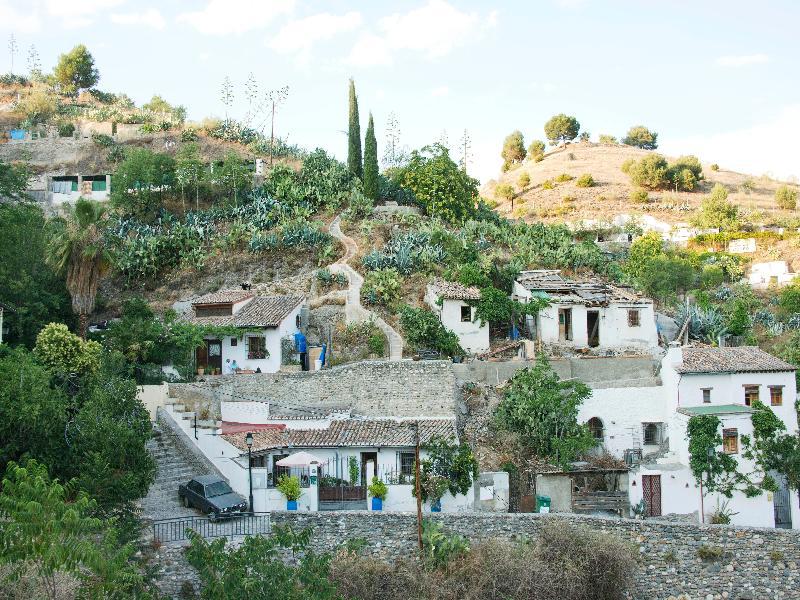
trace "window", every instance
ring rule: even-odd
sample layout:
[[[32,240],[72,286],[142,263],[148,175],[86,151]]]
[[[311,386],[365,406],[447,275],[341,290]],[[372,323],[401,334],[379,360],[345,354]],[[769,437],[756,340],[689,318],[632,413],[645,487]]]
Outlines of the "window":
[[[593,438],[597,440],[602,440],[604,437],[604,428],[602,420],[596,417],[593,417],[586,423]]]
[[[250,466],[253,468],[266,468],[268,465],[268,456],[262,455],[258,456],[252,456],[250,462]]]
[[[298,313],[296,316],[295,322],[296,326],[296,329],[301,329],[302,319],[301,320],[301,315]]]
[[[640,327],[640,311],[636,309],[632,309],[627,311],[628,319],[628,327]]]
[[[461,322],[472,322],[472,306],[463,306],[463,304],[460,308],[460,318]]]
[[[738,454],[738,430],[735,428],[723,429],[723,451],[727,454]]]
[[[770,386],[770,400],[772,406],[782,406],[782,396],[783,386]]]
[[[264,337],[248,336],[247,338],[247,355],[248,359],[263,359],[267,358],[266,341]]]
[[[746,406],[752,406],[753,402],[759,400],[759,385],[744,385],[744,401]]]
[[[233,347],[237,347],[238,343],[238,339],[236,337],[232,337],[230,342],[230,346]]]
[[[702,388],[702,399],[703,403],[711,403],[711,392],[712,388]]]
[[[414,473],[415,453],[413,452],[398,452],[398,459],[400,475],[412,477]]]
[[[643,423],[643,435],[644,445],[657,445],[661,443],[661,423]]]
[[[278,466],[277,462],[289,456],[288,454],[279,454],[272,456],[272,474],[271,481],[268,482],[268,486],[274,487],[278,483],[280,476],[285,474],[289,474],[291,470],[291,467],[286,467]]]

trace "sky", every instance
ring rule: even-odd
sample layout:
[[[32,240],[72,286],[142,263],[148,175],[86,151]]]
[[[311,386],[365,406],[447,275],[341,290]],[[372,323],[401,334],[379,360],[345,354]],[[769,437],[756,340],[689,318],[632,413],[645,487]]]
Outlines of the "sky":
[[[288,97],[276,115],[276,134],[306,148],[322,147],[344,160],[346,156],[348,78],[355,79],[364,132],[369,110],[374,116],[380,156],[384,147],[387,117],[395,113],[403,144],[411,149],[446,139],[457,159],[465,129],[471,140],[469,172],[485,182],[499,173],[502,138],[518,128],[528,142],[544,138],[543,123],[556,112],[574,115],[595,140],[601,132],[622,137],[631,125],[643,124],[659,133],[660,150],[669,155],[691,154],[729,169],[784,178],[800,177],[800,64],[800,1],[679,0],[401,0],[395,1],[209,0],[0,0],[0,33],[4,38],[0,71],[10,70],[9,36],[16,37],[15,73],[26,73],[28,49],[34,44],[45,70],[54,67],[59,54],[82,42],[90,49],[101,75],[100,90],[126,93],[140,105],[157,93],[172,103],[186,105],[190,119],[228,115],[242,119],[247,112],[245,84],[252,73],[261,94],[288,85]],[[226,76],[233,82],[235,104],[227,110],[219,93]]]

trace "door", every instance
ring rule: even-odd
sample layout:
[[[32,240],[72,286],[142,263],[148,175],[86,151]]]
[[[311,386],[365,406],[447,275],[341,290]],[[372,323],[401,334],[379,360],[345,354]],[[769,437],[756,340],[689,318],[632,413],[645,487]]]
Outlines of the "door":
[[[587,333],[588,345],[591,347],[595,347],[599,346],[599,311],[591,310],[587,312]]]
[[[572,309],[566,308],[568,309],[559,309],[558,313],[559,325],[559,341],[572,341]]]
[[[642,480],[643,498],[645,502],[646,514],[651,517],[657,516],[661,516],[661,475],[643,475]]]
[[[371,483],[372,477],[377,476],[377,452],[361,452],[361,486],[367,486]],[[368,466],[370,467],[369,472],[368,471]]]
[[[791,529],[792,525],[790,499],[790,492],[785,477],[774,471],[770,471],[770,475],[774,478],[778,485],[778,491],[774,493],[774,511],[775,527],[780,528]]]
[[[219,340],[206,340],[207,358],[207,367],[217,369],[221,371],[222,365],[222,342]]]

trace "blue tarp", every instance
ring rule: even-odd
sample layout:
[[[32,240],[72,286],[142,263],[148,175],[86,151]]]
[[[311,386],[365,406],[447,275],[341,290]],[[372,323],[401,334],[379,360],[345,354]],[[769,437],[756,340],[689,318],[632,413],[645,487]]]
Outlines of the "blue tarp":
[[[26,130],[16,129],[12,129],[14,130],[10,130],[10,136],[12,140],[24,140],[26,136]]]
[[[299,331],[294,334],[294,339],[295,347],[296,351],[302,353],[307,352],[307,341],[305,335]]]

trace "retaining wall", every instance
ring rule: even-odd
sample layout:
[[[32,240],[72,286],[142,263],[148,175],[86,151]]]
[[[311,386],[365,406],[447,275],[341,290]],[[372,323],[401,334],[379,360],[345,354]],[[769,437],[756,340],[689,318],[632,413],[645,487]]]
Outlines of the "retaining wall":
[[[640,559],[635,598],[663,600],[682,593],[694,600],[699,598],[752,600],[800,598],[800,535],[796,531],[722,526],[707,526],[652,520],[613,519],[575,515],[497,514],[442,514],[432,517],[442,521],[448,532],[462,535],[474,541],[491,538],[513,539],[534,538],[543,524],[551,521],[587,526],[615,535],[631,543],[638,551]],[[272,523],[314,528],[313,545],[317,550],[331,551],[347,539],[362,538],[367,541],[367,553],[388,559],[413,556],[416,551],[416,515],[411,513],[338,512],[332,513],[293,513],[280,511],[272,513]],[[721,549],[721,558],[714,560],[702,560],[697,553],[701,547]]]

